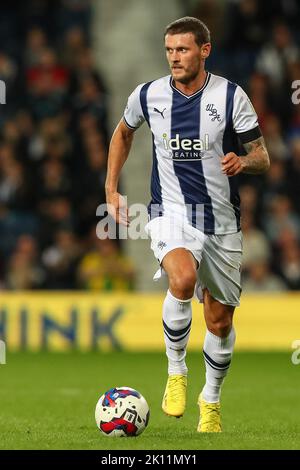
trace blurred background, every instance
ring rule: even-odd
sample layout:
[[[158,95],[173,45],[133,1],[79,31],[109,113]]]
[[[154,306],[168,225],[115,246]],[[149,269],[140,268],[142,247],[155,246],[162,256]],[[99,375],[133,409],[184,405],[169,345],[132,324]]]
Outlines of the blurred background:
[[[4,290],[66,290],[81,289],[101,291],[158,291],[164,287],[151,281],[156,264],[147,240],[118,242],[98,240],[95,233],[97,206],[104,202],[104,188],[108,143],[113,130],[121,116],[128,96],[138,83],[149,81],[169,73],[163,50],[163,31],[166,24],[183,15],[196,16],[205,22],[211,31],[213,47],[212,55],[207,64],[207,69],[238,83],[245,89],[254,104],[272,161],[270,172],[260,177],[241,175],[240,182],[244,247],[243,281],[244,291],[280,291],[300,289],[300,106],[292,103],[292,82],[300,77],[300,2],[296,0],[273,0],[271,10],[268,3],[255,0],[200,0],[190,1],[104,0],[30,0],[19,2],[2,0],[1,5],[0,28],[0,79],[6,83],[6,105],[0,105],[0,287]],[[137,134],[132,152],[123,173],[121,191],[128,196],[129,203],[139,202],[148,203],[151,163],[151,141],[148,130],[144,126]]]

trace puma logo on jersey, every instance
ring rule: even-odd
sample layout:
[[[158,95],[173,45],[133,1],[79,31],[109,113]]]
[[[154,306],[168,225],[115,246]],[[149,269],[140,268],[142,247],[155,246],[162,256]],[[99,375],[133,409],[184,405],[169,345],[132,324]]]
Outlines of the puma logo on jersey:
[[[205,110],[210,112],[209,116],[212,117],[211,121],[213,121],[218,120],[220,122],[221,120],[220,115],[217,110],[214,106],[214,104],[207,104],[206,108],[207,109]]]
[[[154,112],[155,112],[159,113],[162,117],[164,120],[164,116],[163,113],[165,112],[166,108],[165,108],[161,111],[160,111],[156,108],[154,108]]]

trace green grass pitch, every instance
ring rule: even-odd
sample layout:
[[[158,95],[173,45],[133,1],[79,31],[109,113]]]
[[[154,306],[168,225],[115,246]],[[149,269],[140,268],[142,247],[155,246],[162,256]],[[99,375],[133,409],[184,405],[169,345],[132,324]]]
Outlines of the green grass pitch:
[[[215,435],[196,433],[198,418],[197,396],[204,380],[204,367],[201,353],[188,353],[187,362],[189,368],[188,399],[187,411],[182,419],[165,417],[160,408],[166,379],[166,359],[164,353],[76,353],[63,354],[53,353],[23,353],[7,354],[7,365],[0,365],[0,449],[132,449],[169,449],[191,450],[196,449],[300,449],[300,409],[299,404],[300,366],[292,365],[290,353],[257,353],[235,352],[231,369],[223,387],[222,406],[223,433]],[[135,438],[112,438],[101,435],[94,422],[94,412],[96,401],[102,393],[112,386],[129,386],[137,389],[147,398],[151,412],[149,426],[142,435]]]

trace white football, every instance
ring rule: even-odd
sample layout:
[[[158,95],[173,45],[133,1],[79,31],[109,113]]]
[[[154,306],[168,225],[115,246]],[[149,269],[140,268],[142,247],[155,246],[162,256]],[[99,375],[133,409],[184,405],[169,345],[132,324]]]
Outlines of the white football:
[[[142,433],[148,424],[150,412],[147,402],[143,396],[137,391],[128,387],[112,388],[103,394],[97,402],[95,413],[96,424],[100,431],[107,436],[118,437],[127,437],[136,436]]]

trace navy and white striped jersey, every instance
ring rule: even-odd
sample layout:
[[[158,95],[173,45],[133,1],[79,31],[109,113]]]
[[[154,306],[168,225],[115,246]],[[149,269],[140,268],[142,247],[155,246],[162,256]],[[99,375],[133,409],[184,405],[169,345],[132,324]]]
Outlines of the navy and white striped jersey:
[[[240,220],[239,197],[236,177],[228,177],[221,172],[221,157],[231,151],[238,153],[238,137],[244,144],[261,136],[257,120],[257,116],[251,103],[245,92],[237,85],[222,77],[207,73],[206,80],[202,88],[192,95],[188,96],[175,88],[170,75],[145,84],[139,85],[130,96],[124,114],[124,121],[129,128],[136,129],[146,120],[152,132],[153,142],[153,160],[151,190],[152,199],[148,208],[151,218],[161,215],[179,216],[192,225],[207,234],[225,234],[234,233],[240,230]]]

